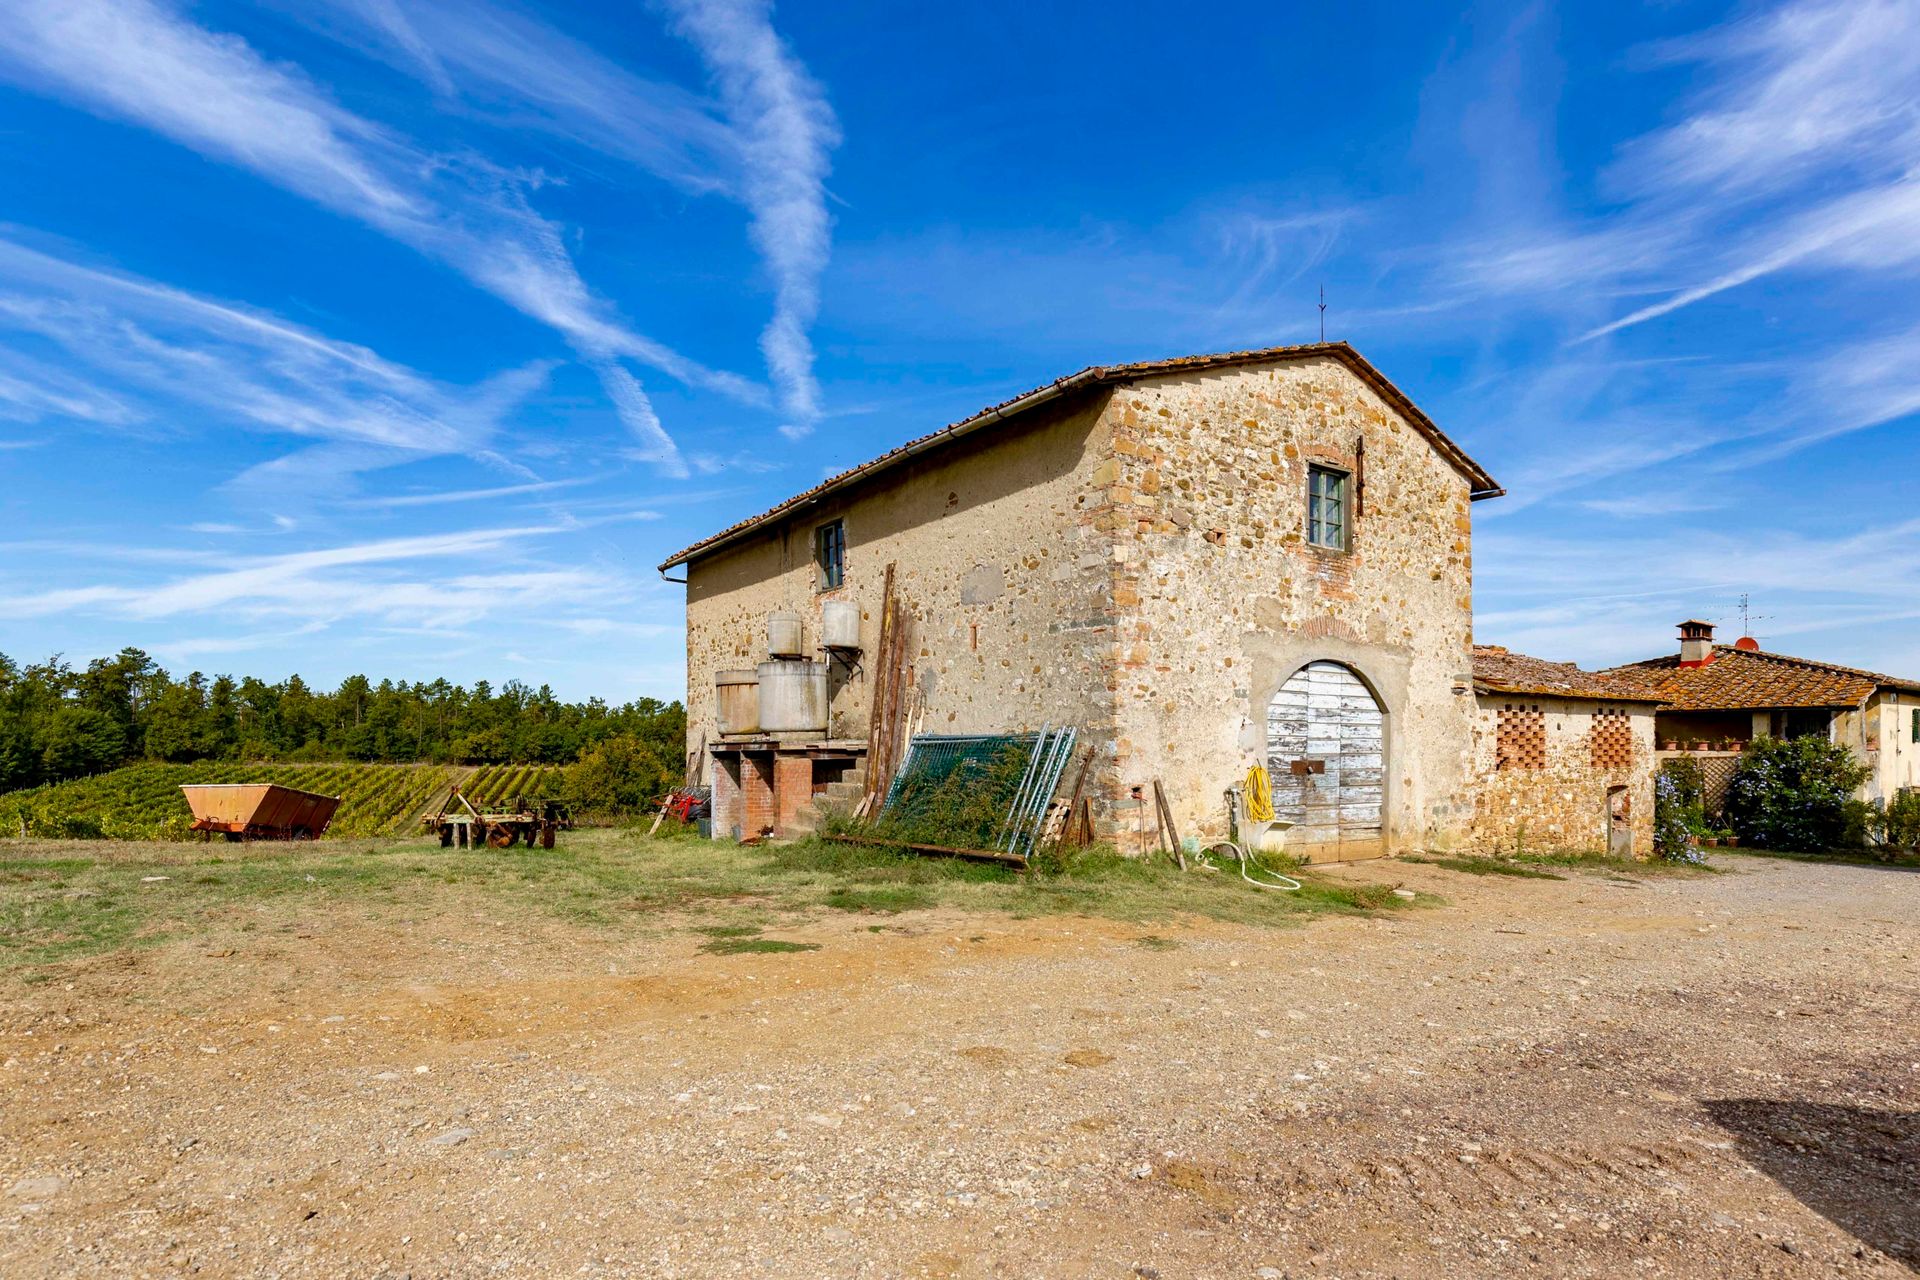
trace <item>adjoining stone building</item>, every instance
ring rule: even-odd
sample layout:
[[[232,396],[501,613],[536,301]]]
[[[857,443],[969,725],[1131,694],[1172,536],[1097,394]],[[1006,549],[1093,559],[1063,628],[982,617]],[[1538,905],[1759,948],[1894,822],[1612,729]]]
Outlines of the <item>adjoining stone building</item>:
[[[1712,623],[1694,619],[1679,623],[1679,647],[1674,653],[1613,669],[1617,673],[1655,686],[1663,697],[1654,728],[1664,756],[1686,755],[1701,765],[1710,810],[1717,811],[1742,749],[1755,738],[1815,735],[1848,746],[1870,772],[1858,795],[1865,800],[1891,801],[1902,789],[1920,788],[1920,681],[1762,650],[1754,638],[1743,636],[1732,645],[1716,644]]]
[[[1129,848],[1152,829],[1151,782],[1161,781],[1181,832],[1212,838],[1226,833],[1225,791],[1256,761],[1269,764],[1294,851],[1324,860],[1462,843],[1473,839],[1477,713],[1472,656],[1471,504],[1504,491],[1350,345],[1326,343],[1086,369],[920,438],[679,552],[660,567],[686,566],[690,745],[711,758],[716,833],[747,836],[793,828],[812,796],[858,769],[865,749],[882,578],[890,564],[911,619],[910,680],[924,732],[994,734],[1073,724],[1093,753],[1087,785],[1098,834]],[[717,721],[715,679],[737,692],[765,656],[772,613],[795,615],[821,661],[819,710],[775,728]],[[825,647],[821,628],[846,626],[857,618],[857,644]]]
[[[1647,682],[1624,675],[1590,672],[1517,654],[1498,646],[1474,646],[1474,687],[1478,705],[1474,736],[1474,815],[1468,843],[1480,853],[1603,849],[1618,857],[1651,851],[1655,757],[1655,709],[1664,696]]]

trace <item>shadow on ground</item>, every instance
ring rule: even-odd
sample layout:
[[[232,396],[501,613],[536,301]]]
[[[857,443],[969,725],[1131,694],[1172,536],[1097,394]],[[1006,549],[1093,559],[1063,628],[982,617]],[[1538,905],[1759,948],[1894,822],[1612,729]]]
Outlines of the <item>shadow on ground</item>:
[[[1802,1202],[1853,1236],[1908,1266],[1920,1269],[1920,1113],[1771,1099],[1703,1100],[1706,1113],[1735,1139],[1743,1156]]]

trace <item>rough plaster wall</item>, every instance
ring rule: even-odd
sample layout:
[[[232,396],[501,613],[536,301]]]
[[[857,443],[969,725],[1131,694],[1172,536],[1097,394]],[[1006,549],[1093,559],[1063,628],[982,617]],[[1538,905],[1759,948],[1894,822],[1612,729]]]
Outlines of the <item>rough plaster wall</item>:
[[[1606,796],[1611,786],[1626,785],[1631,793],[1634,850],[1643,857],[1652,851],[1653,783],[1656,762],[1652,708],[1518,695],[1478,695],[1473,750],[1473,822],[1468,844],[1476,850],[1489,853],[1538,852],[1554,850],[1604,851],[1607,843]],[[1540,708],[1546,726],[1546,766],[1538,769],[1496,769],[1499,711],[1508,705]],[[1631,764],[1625,769],[1601,770],[1592,765],[1591,736],[1596,713],[1603,706],[1627,712],[1633,739]]]
[[[1878,763],[1878,783],[1881,797],[1888,801],[1907,787],[1920,787],[1920,743],[1914,743],[1914,708],[1920,708],[1920,696],[1886,690],[1875,697],[1880,707],[1880,759]]]
[[[1087,517],[1087,478],[1105,447],[1100,414],[1106,395],[1097,393],[1031,412],[981,448],[962,446],[885,472],[869,485],[824,499],[771,532],[693,564],[688,571],[689,746],[714,732],[713,676],[717,670],[752,667],[763,659],[765,615],[780,608],[803,614],[808,648],[818,643],[820,603],[834,598],[861,605],[863,658],[874,661],[885,565],[896,562],[896,590],[914,613],[911,660],[927,709],[923,731],[955,733],[1032,729],[1047,721],[1095,732],[1110,719],[1111,620],[1109,547]],[[849,680],[837,663],[830,678],[830,736],[866,739],[871,674]],[[846,570],[843,587],[827,594],[815,591],[813,530],[836,517],[846,519]]]
[[[1882,688],[1861,708],[1836,712],[1833,719],[1832,737],[1835,742],[1848,746],[1870,772],[1858,795],[1865,800],[1891,801],[1902,788],[1920,786],[1920,745],[1912,742],[1911,710],[1920,704],[1920,697]]]
[[[1265,753],[1265,706],[1298,667],[1320,658],[1345,662],[1371,686],[1387,708],[1386,828],[1390,849],[1443,843],[1465,831],[1470,809],[1460,801],[1471,748],[1472,696],[1454,692],[1470,668],[1471,588],[1469,485],[1422,437],[1344,366],[1331,359],[1151,379],[1116,391],[1107,408],[1109,451],[1092,476],[1102,498],[1090,515],[1111,538],[1119,653],[1113,688],[1117,717],[1111,753],[1097,779],[1103,814],[1123,841],[1136,827],[1128,788],[1162,778],[1182,834],[1224,835],[1223,790]],[[1365,437],[1364,504],[1348,553],[1329,552],[1305,545],[1307,465],[1320,460],[1352,472],[1359,439]]]
[[[1867,766],[1870,775],[1858,794],[1865,799],[1882,797],[1883,771],[1880,748],[1883,727],[1877,699],[1870,699],[1864,707],[1835,711],[1830,728],[1831,740],[1850,749],[1857,760]]]

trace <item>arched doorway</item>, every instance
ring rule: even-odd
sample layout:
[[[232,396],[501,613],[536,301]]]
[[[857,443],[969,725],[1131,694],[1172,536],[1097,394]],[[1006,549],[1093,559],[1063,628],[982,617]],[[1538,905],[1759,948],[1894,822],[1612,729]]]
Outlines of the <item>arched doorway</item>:
[[[1384,851],[1385,711],[1370,689],[1351,669],[1337,662],[1315,661],[1297,670],[1278,690],[1268,708],[1267,751],[1276,818],[1294,824],[1287,836],[1288,850],[1309,861],[1339,861],[1380,856]]]

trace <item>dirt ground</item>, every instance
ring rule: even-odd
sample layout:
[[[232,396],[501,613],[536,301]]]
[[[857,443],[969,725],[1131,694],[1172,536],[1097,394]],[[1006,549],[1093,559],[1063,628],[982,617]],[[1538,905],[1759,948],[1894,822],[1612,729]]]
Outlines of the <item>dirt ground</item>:
[[[555,921],[499,919],[480,902],[396,924],[317,917],[232,946],[205,938],[54,966],[50,982],[0,981],[0,1268],[5,1276],[836,1276],[971,1277],[1900,1276],[1920,1266],[1920,873],[1737,857],[1715,878],[1519,880],[1392,862],[1336,871],[1444,894],[1448,906],[1280,930],[935,913],[818,918],[773,931],[819,951],[709,956],[685,932],[613,939]]]

